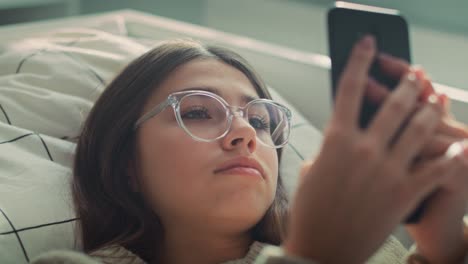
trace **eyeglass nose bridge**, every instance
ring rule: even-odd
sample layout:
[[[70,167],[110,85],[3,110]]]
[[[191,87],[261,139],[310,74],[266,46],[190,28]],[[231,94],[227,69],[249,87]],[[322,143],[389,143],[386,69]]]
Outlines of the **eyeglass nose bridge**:
[[[232,106],[227,106],[228,110],[229,109],[230,117],[231,121],[234,117],[238,117],[243,118],[246,116],[246,107]]]

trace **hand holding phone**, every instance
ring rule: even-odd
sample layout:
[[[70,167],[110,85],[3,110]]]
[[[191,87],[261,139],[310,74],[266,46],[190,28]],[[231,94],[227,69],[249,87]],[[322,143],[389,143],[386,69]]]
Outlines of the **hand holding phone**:
[[[440,175],[449,175],[454,160],[448,160],[443,157],[419,163],[419,168],[410,166],[414,159],[429,140],[433,138],[437,126],[442,120],[442,105],[430,100],[414,113],[414,118],[410,118],[400,138],[394,142],[392,148],[387,147],[392,143],[393,137],[418,105],[418,97],[423,87],[413,71],[406,71],[395,90],[386,97],[381,108],[367,129],[360,128],[358,124],[362,101],[365,94],[368,73],[376,53],[375,38],[366,37],[353,46],[349,61],[339,81],[334,110],[325,130],[321,148],[312,165],[302,171],[301,180],[291,207],[287,240],[284,244],[287,252],[297,256],[308,257],[322,263],[364,263],[389,236],[397,225],[433,190],[442,184],[445,178]],[[336,254],[342,248],[350,249]],[[399,111],[394,111],[395,106],[400,106]]]
[[[328,16],[328,25],[329,51],[332,63],[331,74],[333,99],[336,96],[338,81],[348,61],[353,45],[365,35],[372,35],[375,40],[378,53],[385,53],[403,59],[409,63],[411,62],[408,26],[404,18],[395,10],[374,7],[340,2],[337,2],[336,6],[329,11]],[[369,71],[369,76],[392,91],[399,84],[399,80],[391,77],[383,70],[377,60],[375,59]],[[379,109],[379,105],[364,97],[359,123],[361,128],[366,129]],[[417,223],[421,218],[429,198],[422,202],[412,214],[407,217],[405,223]]]

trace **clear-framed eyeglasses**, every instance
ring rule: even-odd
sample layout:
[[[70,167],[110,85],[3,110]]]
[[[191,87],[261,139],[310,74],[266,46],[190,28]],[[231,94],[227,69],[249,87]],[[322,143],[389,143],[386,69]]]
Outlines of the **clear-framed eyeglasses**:
[[[202,90],[189,90],[170,94],[165,101],[157,105],[151,110],[139,118],[134,125],[134,129],[137,129],[141,124],[160,113],[169,106],[172,106],[177,122],[182,129],[195,140],[205,142],[211,142],[222,138],[229,132],[234,116],[238,116],[245,119],[255,130],[257,139],[263,144],[269,147],[276,148],[281,148],[288,142],[291,124],[291,112],[287,107],[268,99],[255,99],[249,102],[243,107],[230,106],[223,98],[211,92]]]

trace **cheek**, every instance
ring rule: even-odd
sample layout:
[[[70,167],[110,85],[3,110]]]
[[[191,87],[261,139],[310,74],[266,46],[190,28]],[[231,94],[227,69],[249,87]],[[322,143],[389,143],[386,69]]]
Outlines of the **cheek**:
[[[273,190],[276,190],[279,168],[278,158],[276,150],[268,149],[259,149],[258,152],[258,156],[261,157],[264,163],[266,168],[265,168],[268,172],[271,183],[270,185]]]
[[[279,167],[278,156],[276,150],[271,151],[271,148],[265,155],[266,158],[269,165],[269,169],[271,170],[271,182],[270,186],[272,193],[272,200],[274,199],[278,182]]]
[[[257,158],[261,160],[268,179],[264,191],[261,195],[262,197],[261,199],[264,207],[259,211],[265,212],[270,206],[272,204],[275,197],[278,183],[278,175],[279,171],[278,164],[278,158],[276,150],[270,148],[259,146],[256,151]]]
[[[160,129],[158,133],[141,133],[138,142],[139,149],[138,153],[139,157],[139,185],[146,199],[158,213],[163,213],[170,208],[174,209],[183,205],[184,197],[194,197],[200,188],[196,187],[204,180],[199,177],[195,177],[202,173],[196,173],[203,171],[203,163],[201,159],[203,150],[193,145],[197,143],[190,138],[179,128],[171,129],[170,127],[162,131]],[[193,148],[199,149],[200,155],[193,155]]]

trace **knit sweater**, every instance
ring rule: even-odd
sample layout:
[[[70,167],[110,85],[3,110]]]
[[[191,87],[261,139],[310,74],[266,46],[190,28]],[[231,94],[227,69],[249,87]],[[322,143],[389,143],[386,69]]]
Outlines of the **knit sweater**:
[[[38,257],[31,262],[33,264],[96,264],[104,263],[121,264],[147,264],[143,260],[123,247],[118,245],[109,247],[93,252],[90,256],[77,252],[62,250],[48,252]],[[225,262],[222,264],[272,264],[276,263],[293,264],[319,264],[311,260],[283,256],[278,257],[274,257],[281,248],[256,241],[251,245],[247,254],[243,258]],[[406,263],[406,259],[407,251],[397,239],[392,236],[390,236],[383,245],[366,263],[369,264],[401,264]]]

